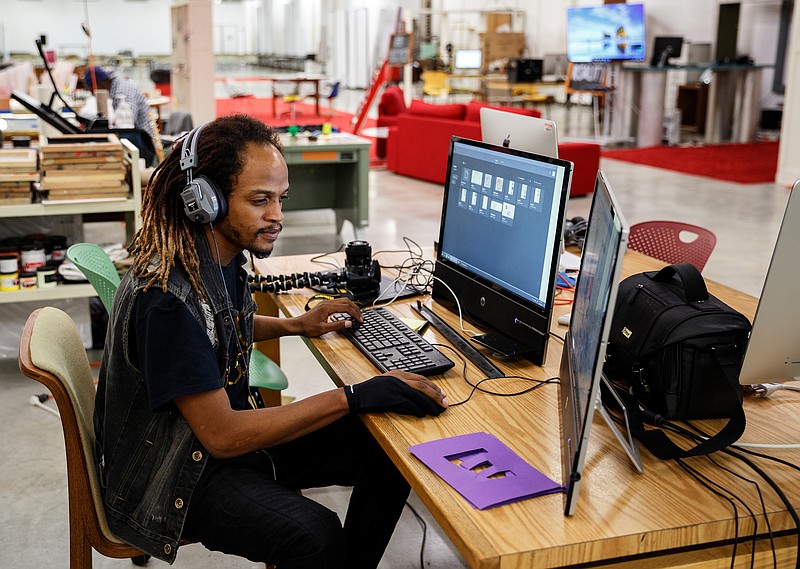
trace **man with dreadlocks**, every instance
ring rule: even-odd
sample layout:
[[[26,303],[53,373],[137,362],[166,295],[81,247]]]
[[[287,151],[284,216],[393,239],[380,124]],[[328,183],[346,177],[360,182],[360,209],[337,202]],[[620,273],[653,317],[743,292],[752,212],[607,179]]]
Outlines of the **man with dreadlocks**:
[[[328,319],[333,313],[346,313],[360,322],[360,310],[346,298],[322,303],[296,319],[258,316],[246,282],[244,249],[261,257],[269,255],[281,230],[282,203],[288,196],[288,173],[277,134],[261,122],[241,115],[219,118],[190,133],[158,168],[142,198],[142,227],[129,247],[134,263],[120,284],[111,313],[95,407],[98,470],[109,527],[116,535],[150,555],[173,563],[181,539],[201,542],[208,548],[285,568],[376,568],[390,538],[409,492],[409,486],[357,417],[358,412],[392,411],[420,416],[440,414],[448,404],[440,389],[423,377],[395,370],[348,388],[327,391],[285,406],[258,409],[248,390],[248,361],[252,342],[294,334],[314,337],[352,324]],[[188,180],[204,180],[219,196],[219,211],[210,223],[198,223],[183,199]],[[343,527],[335,513],[297,492],[302,489],[330,485],[354,486]],[[181,163],[193,154],[197,161]]]

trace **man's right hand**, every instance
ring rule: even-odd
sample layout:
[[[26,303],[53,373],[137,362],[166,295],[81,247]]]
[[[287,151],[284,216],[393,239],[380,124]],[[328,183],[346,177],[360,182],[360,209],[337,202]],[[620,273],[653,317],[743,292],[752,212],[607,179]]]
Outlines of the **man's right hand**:
[[[350,412],[355,413],[382,412],[394,412],[421,417],[428,415],[437,415],[444,411],[449,404],[443,391],[431,381],[424,377],[416,374],[397,370],[392,370],[383,375],[374,377],[362,383],[344,387]]]

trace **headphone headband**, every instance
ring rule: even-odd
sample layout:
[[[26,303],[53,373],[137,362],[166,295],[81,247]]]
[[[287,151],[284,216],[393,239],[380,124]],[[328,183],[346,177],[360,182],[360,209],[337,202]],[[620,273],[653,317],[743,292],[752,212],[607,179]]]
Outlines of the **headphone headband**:
[[[189,170],[188,175],[191,182],[191,168],[196,167],[199,161],[197,150],[200,132],[202,131],[206,124],[202,124],[191,131],[187,136],[182,146],[182,150],[180,162],[181,171]]]

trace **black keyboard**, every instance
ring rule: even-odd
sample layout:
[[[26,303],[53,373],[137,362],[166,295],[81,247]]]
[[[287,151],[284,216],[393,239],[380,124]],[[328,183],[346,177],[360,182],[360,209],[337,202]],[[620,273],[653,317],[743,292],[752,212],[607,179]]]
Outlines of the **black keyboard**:
[[[363,310],[364,323],[359,323],[353,320],[353,327],[341,331],[381,372],[396,369],[416,373],[422,375],[432,375],[439,374],[453,367],[454,363],[446,357],[406,324],[383,307]],[[332,319],[353,319],[346,314],[334,314]]]

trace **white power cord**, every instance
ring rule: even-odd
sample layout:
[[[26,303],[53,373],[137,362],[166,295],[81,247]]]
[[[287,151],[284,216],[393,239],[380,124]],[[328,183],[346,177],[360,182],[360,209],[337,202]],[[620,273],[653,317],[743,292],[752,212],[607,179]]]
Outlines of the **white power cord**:
[[[29,399],[30,405],[41,408],[55,415],[60,418],[60,415],[58,411],[44,404],[41,398],[44,397],[45,402],[49,397],[46,395],[38,396],[34,395]]]
[[[776,383],[767,383],[763,384],[756,384],[749,386],[755,397],[765,398],[769,397],[776,391],[781,390],[800,391],[800,386]],[[750,443],[734,442],[731,446],[740,448],[751,449],[771,449],[775,450],[794,449],[800,448],[800,444],[780,444],[758,443]]]
[[[776,390],[783,390],[800,391],[800,386],[777,383],[766,383],[764,384],[758,384],[752,385],[752,390],[755,396],[763,398],[766,398],[772,395]]]

